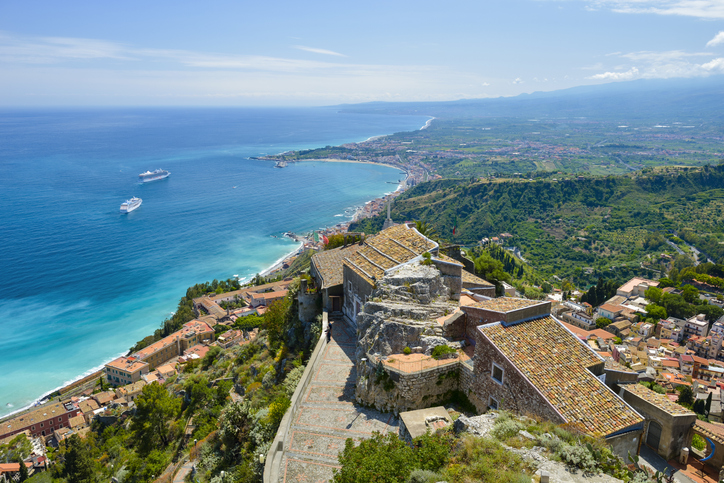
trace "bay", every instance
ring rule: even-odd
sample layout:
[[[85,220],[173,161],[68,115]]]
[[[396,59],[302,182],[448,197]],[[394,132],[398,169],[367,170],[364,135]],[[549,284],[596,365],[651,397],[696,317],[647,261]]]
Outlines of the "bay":
[[[294,242],[278,236],[287,231],[302,233],[344,221],[352,208],[395,189],[394,182],[401,178],[399,170],[380,165],[319,162],[297,163],[283,169],[273,169],[273,163],[248,157],[360,141],[373,136],[418,129],[426,122],[426,117],[339,113],[333,108],[276,109],[75,109],[0,111],[0,330],[3,352],[0,362],[0,417],[29,404],[42,395],[124,353],[136,341],[153,332],[174,309],[187,287],[199,282],[228,278],[235,274],[251,278],[297,247]],[[167,179],[144,184],[138,183],[138,173],[160,167],[173,173]],[[134,195],[144,199],[141,207],[126,216],[119,213],[120,203]]]

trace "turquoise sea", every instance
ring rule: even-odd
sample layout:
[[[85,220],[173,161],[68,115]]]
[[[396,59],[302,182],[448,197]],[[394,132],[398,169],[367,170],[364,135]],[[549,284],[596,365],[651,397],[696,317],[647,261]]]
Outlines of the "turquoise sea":
[[[348,220],[349,210],[394,189],[401,171],[387,167],[365,164],[306,162],[275,170],[272,162],[248,159],[253,156],[360,141],[373,136],[421,128],[427,117],[342,114],[331,108],[296,109],[113,109],[0,111],[0,338],[3,350],[0,359],[0,417],[34,402],[41,396],[122,354],[136,341],[151,333],[173,311],[188,285],[238,275],[250,278],[296,248],[295,242],[278,236],[287,231],[302,233]],[[160,167],[173,173],[167,179],[146,184],[138,183],[138,173]],[[120,203],[134,195],[144,199],[141,207],[126,216],[119,213]]]

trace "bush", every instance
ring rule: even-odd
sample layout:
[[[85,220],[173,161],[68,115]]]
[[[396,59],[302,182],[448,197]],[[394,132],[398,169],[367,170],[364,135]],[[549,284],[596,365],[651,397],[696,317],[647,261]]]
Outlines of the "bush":
[[[415,469],[410,475],[406,482],[407,483],[435,483],[444,479],[437,473],[427,470]]]
[[[705,441],[702,437],[697,434],[694,434],[692,440],[692,447],[693,447],[698,450],[701,451],[705,450],[706,446],[706,442]]]
[[[501,421],[496,421],[491,433],[496,439],[503,440],[517,435],[520,430],[524,429],[524,425],[516,420],[510,419],[504,419]]]
[[[449,354],[457,353],[457,351],[451,347],[444,345],[439,345],[435,347],[432,351],[432,358],[438,360]]]
[[[406,355],[408,355],[412,353],[412,351],[410,347],[406,347],[403,349],[403,353]]]
[[[586,447],[578,445],[572,445],[564,444],[559,450],[558,454],[561,458],[563,462],[581,469],[588,472],[595,470],[596,466],[596,462],[593,456]]]

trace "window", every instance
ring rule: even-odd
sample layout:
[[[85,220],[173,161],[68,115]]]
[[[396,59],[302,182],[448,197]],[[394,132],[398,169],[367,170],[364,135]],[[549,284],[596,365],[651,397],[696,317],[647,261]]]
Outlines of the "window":
[[[35,430],[35,426],[33,425],[31,428],[32,432],[33,431]]]
[[[61,422],[62,421],[62,417],[59,417],[58,420],[58,422]]]
[[[492,367],[491,374],[492,379],[499,384],[503,385],[504,373],[504,369],[500,366],[494,363],[492,363]]]
[[[490,397],[489,401],[489,405],[490,409],[495,410],[497,410],[499,406],[499,404],[497,400],[495,398],[491,397]]]
[[[41,428],[44,427],[44,423],[41,422],[40,425]]]

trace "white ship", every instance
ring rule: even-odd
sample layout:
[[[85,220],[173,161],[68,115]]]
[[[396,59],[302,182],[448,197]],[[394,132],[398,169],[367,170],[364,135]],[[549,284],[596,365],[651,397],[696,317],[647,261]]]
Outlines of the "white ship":
[[[148,182],[163,179],[167,177],[171,174],[168,170],[158,169],[152,172],[148,171],[140,174],[139,177],[142,182]]]
[[[120,209],[121,213],[129,213],[139,207],[142,203],[142,199],[134,197],[128,200],[121,204]]]

